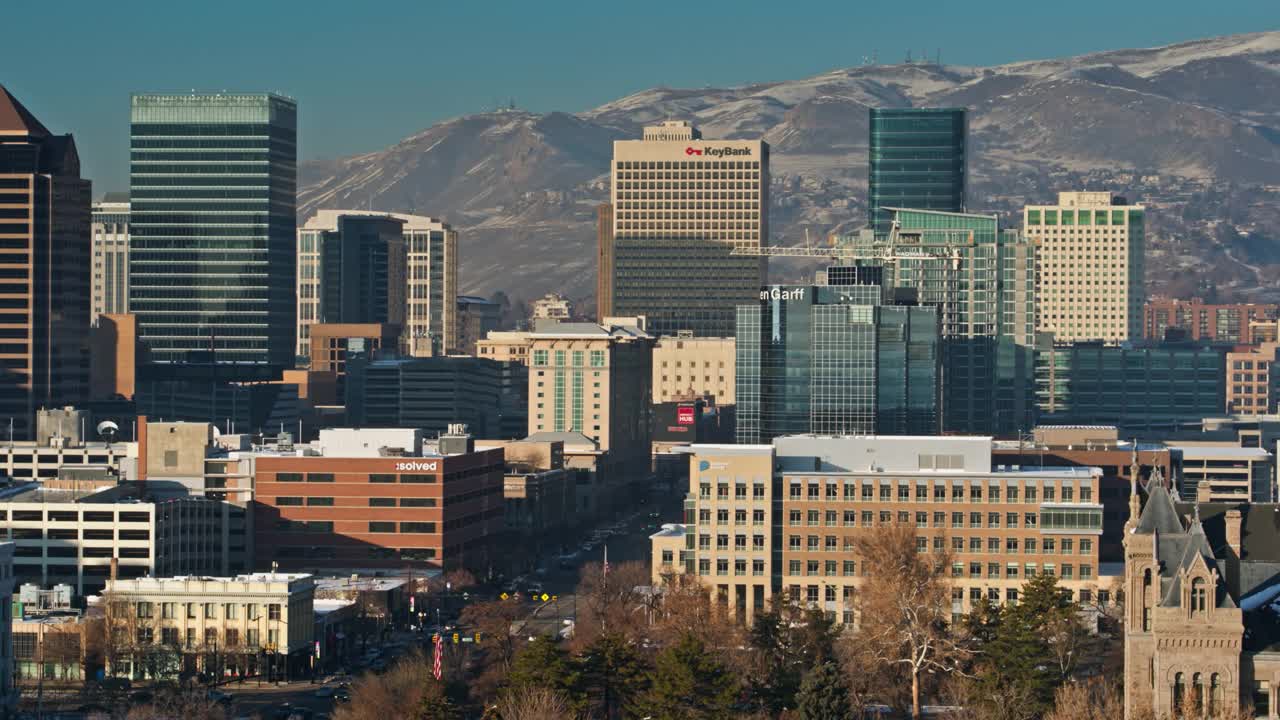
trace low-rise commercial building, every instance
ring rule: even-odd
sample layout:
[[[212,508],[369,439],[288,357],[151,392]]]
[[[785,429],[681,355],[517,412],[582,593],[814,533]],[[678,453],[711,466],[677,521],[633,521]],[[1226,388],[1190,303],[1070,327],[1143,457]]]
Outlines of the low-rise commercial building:
[[[221,574],[243,571],[247,566],[249,537],[244,508],[217,500],[156,492],[141,483],[130,482],[92,490],[54,489],[39,483],[19,483],[0,491],[0,538],[14,541],[14,574],[22,581],[46,586],[66,582],[79,595],[100,591],[115,568],[120,578],[190,573]]]
[[[1280,351],[1280,342],[1267,342],[1254,347],[1234,350],[1226,354],[1226,368],[1227,376],[1225,409],[1227,413],[1258,414],[1277,412],[1277,387],[1280,383],[1280,376],[1273,377],[1272,368]]]
[[[530,333],[522,331],[494,331],[486,334],[485,338],[476,342],[476,352],[477,356],[488,359],[506,362],[513,361],[521,363],[527,366],[529,362]]]
[[[990,437],[843,437],[789,436],[776,439],[772,445],[696,445],[691,448],[690,492],[686,500],[684,571],[698,576],[729,611],[750,618],[777,592],[819,608],[839,622],[856,623],[858,586],[866,580],[866,565],[857,548],[859,536],[893,524],[915,525],[919,550],[951,554],[953,614],[966,613],[979,598],[1015,602],[1026,578],[1041,573],[1053,574],[1080,601],[1109,601],[1107,580],[1100,577],[1099,552],[1103,507],[1098,501],[1101,471],[1096,468],[993,468]],[[676,541],[659,532],[654,553],[668,551]],[[665,556],[654,555],[654,567],[661,567]],[[785,494],[774,502],[775,488]]]
[[[451,423],[463,422],[479,436],[516,437],[524,435],[522,422],[526,416],[527,370],[522,364],[465,356],[440,356],[384,359],[354,358],[347,362],[346,402],[348,422],[354,426],[417,428],[431,434],[444,432]]]
[[[1273,502],[1275,485],[1272,456],[1266,449],[1243,447],[1231,442],[1211,442],[1189,443],[1170,444],[1178,480],[1176,487],[1182,500],[1193,501],[1198,498],[1208,502]]]
[[[503,528],[504,461],[501,448],[477,448],[463,426],[455,426],[442,435],[436,448],[423,447],[421,430],[360,430],[322,431],[319,440],[301,451],[257,452],[253,462],[255,493],[253,511],[259,567],[277,560],[282,568],[402,568],[409,564],[428,568],[487,567],[494,558]]]
[[[311,575],[270,572],[221,577],[185,576],[109,580],[99,604],[109,630],[118,630],[124,642],[107,669],[109,675],[138,679],[174,677],[186,669],[209,673],[216,677],[261,676],[269,680],[288,680],[311,675],[314,659],[314,583]]]

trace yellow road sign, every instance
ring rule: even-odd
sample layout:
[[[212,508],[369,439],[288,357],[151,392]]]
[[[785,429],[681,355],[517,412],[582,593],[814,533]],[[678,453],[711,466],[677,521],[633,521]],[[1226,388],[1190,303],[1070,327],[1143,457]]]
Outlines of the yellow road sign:
[[[549,594],[543,593],[540,597],[540,598],[543,602],[547,602],[550,598]]]
[[[509,597],[508,593],[504,592],[500,595],[500,598],[505,601],[509,599]]]

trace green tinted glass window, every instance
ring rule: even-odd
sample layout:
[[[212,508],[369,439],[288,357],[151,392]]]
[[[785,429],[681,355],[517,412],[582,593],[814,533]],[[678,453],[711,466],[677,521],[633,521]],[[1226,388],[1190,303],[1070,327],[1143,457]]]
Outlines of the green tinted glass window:
[[[1077,213],[1078,225],[1091,225],[1092,223],[1093,211],[1089,210],[1079,210]]]
[[[532,355],[532,362],[534,366],[546,366],[548,359],[548,350],[535,350]]]
[[[1125,225],[1125,211],[1121,210],[1113,210],[1111,213],[1111,225]]]
[[[1096,212],[1095,224],[1100,225],[1108,225],[1108,214],[1106,210]]]
[[[1058,225],[1058,212],[1055,210],[1045,210],[1045,225],[1054,226]]]
[[[1041,225],[1041,210],[1028,210],[1027,215],[1027,225]]]
[[[1075,210],[1061,210],[1061,224],[1066,226],[1075,224]]]

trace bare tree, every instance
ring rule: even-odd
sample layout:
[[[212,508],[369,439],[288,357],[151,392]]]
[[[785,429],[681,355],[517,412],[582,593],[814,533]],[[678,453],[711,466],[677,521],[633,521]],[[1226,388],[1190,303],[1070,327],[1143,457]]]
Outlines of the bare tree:
[[[565,697],[556,691],[546,688],[528,686],[509,690],[502,695],[497,704],[498,713],[502,720],[575,720],[580,716],[573,711]]]
[[[226,714],[222,707],[207,697],[203,692],[196,690],[161,693],[152,703],[130,709],[126,716],[127,720],[225,720]]]
[[[360,677],[352,689],[350,702],[337,707],[332,716],[334,720],[389,720],[393,718],[404,718],[410,710],[420,705],[425,687],[425,680],[431,675],[432,667],[430,660],[421,653],[413,653],[394,665],[383,674],[368,673]]]
[[[582,568],[577,592],[577,622],[575,628],[575,642],[582,646],[589,644],[606,631],[624,636],[630,640],[642,639],[646,634],[647,623],[645,590],[652,582],[647,568],[643,562],[625,562],[609,565],[607,572],[600,563],[588,563]]]
[[[921,711],[921,684],[924,675],[935,673],[947,675],[957,672],[967,653],[949,627],[951,611],[950,586],[947,578],[951,557],[948,551],[923,552],[918,549],[915,527],[905,524],[897,524],[863,535],[857,543],[868,576],[861,589],[860,623],[854,643],[862,664],[904,669],[910,676],[912,718],[919,719]]]

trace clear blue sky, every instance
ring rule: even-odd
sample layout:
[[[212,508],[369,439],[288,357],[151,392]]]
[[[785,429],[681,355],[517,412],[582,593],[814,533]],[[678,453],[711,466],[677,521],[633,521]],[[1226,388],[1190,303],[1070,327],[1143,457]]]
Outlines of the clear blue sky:
[[[651,86],[701,87],[795,78],[856,64],[875,51],[882,62],[900,62],[907,48],[941,50],[944,63],[982,65],[1119,48],[1166,44],[1200,37],[1280,28],[1277,0],[1233,0],[1211,3],[1188,0],[1081,0],[1067,5],[1008,0],[886,2],[839,0],[651,2],[540,0],[377,0],[353,1],[221,0],[217,2],[64,0],[56,3],[8,2],[1,13],[0,80],[54,132],[75,132],[86,174],[95,180],[95,193],[127,189],[128,94],[137,90],[278,90],[299,100],[301,158],[331,157],[379,149],[445,118],[482,110],[511,98],[525,109],[579,111]]]

